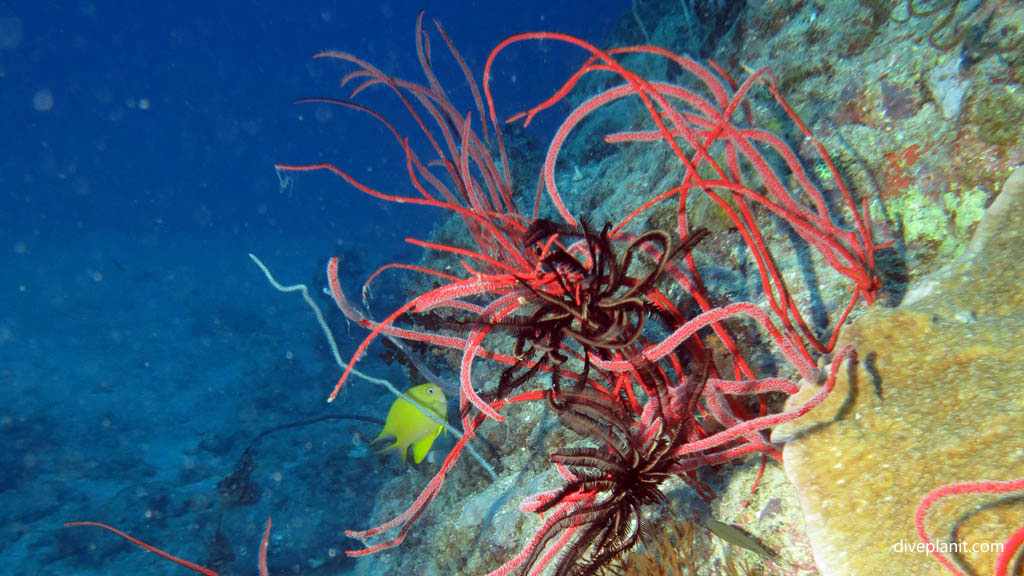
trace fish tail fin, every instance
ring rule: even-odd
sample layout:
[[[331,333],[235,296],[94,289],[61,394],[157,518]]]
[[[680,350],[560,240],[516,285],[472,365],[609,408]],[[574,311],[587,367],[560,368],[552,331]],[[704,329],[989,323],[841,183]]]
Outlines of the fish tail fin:
[[[376,450],[377,453],[381,453],[393,450],[398,450],[401,458],[402,464],[406,465],[406,455],[408,451],[408,445],[400,445],[396,438],[392,443]],[[377,437],[371,444],[376,442],[381,437]]]
[[[386,441],[391,439],[391,443],[379,448],[375,448],[377,453],[382,453],[396,448],[398,444],[398,440],[390,436],[382,436],[375,437],[370,443],[371,446],[383,440]]]

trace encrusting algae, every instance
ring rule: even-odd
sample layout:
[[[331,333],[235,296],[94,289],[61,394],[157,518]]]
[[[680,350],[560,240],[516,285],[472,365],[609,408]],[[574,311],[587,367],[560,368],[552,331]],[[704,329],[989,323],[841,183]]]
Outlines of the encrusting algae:
[[[949,575],[936,559],[916,549],[915,511],[926,494],[941,486],[959,482],[1004,481],[1024,477],[1024,397],[1019,390],[1024,377],[1024,292],[1020,289],[1024,268],[1024,168],[1016,169],[990,208],[963,256],[925,282],[894,310],[875,306],[843,332],[838,345],[855,344],[860,359],[855,371],[845,371],[829,398],[813,412],[774,431],[772,441],[787,441],[783,462],[804,509],[815,558],[824,576],[873,576],[878,574]],[[992,575],[998,552],[993,549],[1024,524],[1024,498],[1017,494],[999,496],[982,494],[945,497],[927,511],[923,527],[939,543],[966,543],[966,550],[945,554],[971,574]],[[816,391],[814,385],[807,385],[788,402],[799,404]]]

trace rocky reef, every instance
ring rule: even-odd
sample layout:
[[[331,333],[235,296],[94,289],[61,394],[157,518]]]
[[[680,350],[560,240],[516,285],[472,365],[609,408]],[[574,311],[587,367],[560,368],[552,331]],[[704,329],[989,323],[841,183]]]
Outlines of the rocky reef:
[[[1024,272],[1024,168],[1018,168],[999,193],[962,256],[924,281],[896,309],[873,308],[844,331],[839,345],[850,343],[857,347],[860,363],[838,383],[829,399],[806,417],[774,430],[773,441],[785,441],[784,467],[797,490],[818,565],[825,576],[851,576],[883,574],[948,574],[942,566],[927,554],[905,550],[919,541],[914,526],[915,508],[930,490],[952,483],[985,480],[1000,481],[1024,477],[1024,398],[1019,387],[1024,378],[1024,297],[1019,280]],[[927,530],[940,542],[967,542],[967,550],[950,556],[976,574],[992,574],[997,552],[974,551],[974,544],[1001,543],[1024,522],[1024,503],[1021,498],[976,495],[944,499],[926,517]],[[799,403],[817,389],[807,384],[790,402]]]

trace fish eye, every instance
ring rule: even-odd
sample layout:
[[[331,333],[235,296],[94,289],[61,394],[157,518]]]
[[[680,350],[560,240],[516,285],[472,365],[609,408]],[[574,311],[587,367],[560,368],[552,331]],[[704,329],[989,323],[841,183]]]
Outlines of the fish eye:
[[[427,389],[428,394],[433,394],[435,393],[435,389],[432,387],[431,387]]]

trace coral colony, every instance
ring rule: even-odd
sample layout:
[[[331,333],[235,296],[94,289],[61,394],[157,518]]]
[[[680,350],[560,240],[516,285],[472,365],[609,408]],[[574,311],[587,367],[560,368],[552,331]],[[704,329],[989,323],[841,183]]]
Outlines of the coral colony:
[[[397,545],[436,495],[467,442],[486,419],[505,420],[501,410],[514,402],[545,402],[565,426],[590,442],[591,447],[566,449],[551,457],[565,482],[562,488],[530,497],[521,509],[544,514],[545,522],[519,553],[493,574],[532,574],[550,565],[555,573],[591,573],[637,543],[647,531],[641,507],[664,500],[658,486],[669,476],[678,476],[709,500],[714,495],[697,477],[695,470],[753,453],[781,457],[761,431],[809,411],[826,397],[851,349],[837,352],[820,392],[807,403],[786,413],[768,414],[764,394],[796,392],[793,381],[757,375],[737,343],[736,330],[760,328],[769,344],[804,380],[819,382],[815,356],[832,351],[837,330],[820,337],[810,329],[784,278],[762,229],[768,218],[781,219],[833,269],[850,280],[851,297],[836,321],[837,328],[859,299],[872,302],[880,286],[873,273],[874,246],[868,221],[841,182],[828,156],[775,90],[770,70],[760,70],[738,86],[725,72],[648,45],[604,51],[574,37],[551,33],[523,34],[506,39],[492,51],[485,68],[482,94],[466,71],[477,105],[477,120],[455,108],[432,71],[430,42],[421,25],[417,30],[417,52],[427,83],[422,85],[387,76],[367,62],[344,52],[318,54],[356,66],[342,81],[355,97],[372,87],[389,88],[405,105],[433,147],[426,161],[387,120],[356,104],[337,102],[369,113],[386,125],[405,152],[408,176],[419,196],[399,197],[369,188],[334,165],[278,166],[285,171],[330,170],[367,194],[387,200],[446,208],[464,220],[473,248],[427,243],[429,248],[459,257],[465,272],[460,276],[425,269],[440,285],[413,298],[379,322],[356,318],[370,333],[354,354],[353,364],[377,336],[384,334],[462,351],[460,405],[464,434],[419,498],[403,514],[375,528],[347,533],[368,545],[349,554],[364,555]],[[650,199],[617,222],[604,224],[599,232],[570,213],[556,185],[556,164],[569,133],[588,116],[623,98],[639,98],[651,119],[650,129],[607,135],[606,141],[666,143],[682,167],[679,186]],[[614,72],[624,83],[589,98],[568,115],[548,148],[531,219],[517,209],[489,80],[496,57],[512,44],[541,40],[567,42],[588,51],[590,57],[550,99],[511,119],[528,124],[534,116],[562,101],[586,74]],[[686,199],[704,193],[724,210],[742,236],[755,261],[771,313],[750,302],[713,302],[692,252],[709,235],[689,222]],[[805,171],[797,154],[780,138],[755,126],[747,95],[764,86],[814,146],[836,183],[852,231],[830,216],[824,192]],[[618,59],[638,52],[670,61],[691,76],[692,85],[650,81],[623,66]],[[641,214],[669,203],[677,215],[674,231],[638,230]],[[496,385],[481,387],[472,377],[479,358],[505,366]],[[398,326],[399,319],[426,314],[443,316],[436,332]],[[537,218],[541,196],[545,190],[556,209],[558,221]],[[335,278],[329,280],[341,308],[349,308]],[[781,161],[792,175],[790,187],[773,165]],[[437,29],[463,70],[467,69],[441,28]],[[351,363],[331,393],[332,400],[350,375]],[[742,397],[761,397],[756,413]],[[398,534],[377,543],[372,538],[394,529]]]
[[[578,38],[556,33],[528,33],[509,37],[494,48],[485,66],[481,90],[440,24],[435,27],[471,88],[476,110],[456,109],[432,69],[434,50],[420,16],[416,30],[416,50],[426,82],[422,84],[391,77],[358,57],[340,51],[317,54],[355,67],[340,81],[352,100],[376,89],[399,99],[425,136],[426,150],[416,150],[391,122],[368,107],[348,100],[315,99],[370,115],[386,127],[405,154],[405,167],[414,195],[398,195],[371,188],[331,164],[277,166],[287,172],[328,170],[363,192],[387,201],[441,208],[460,218],[468,232],[464,245],[409,240],[462,265],[458,272],[397,263],[386,265],[427,275],[436,287],[420,293],[380,321],[369,320],[345,299],[334,262],[329,267],[329,284],[336,303],[348,317],[369,330],[329,396],[333,401],[369,345],[381,336],[439,347],[459,354],[460,415],[463,432],[428,485],[405,512],[374,528],[346,532],[366,545],[347,554],[362,557],[400,544],[435,497],[481,426],[489,420],[506,421],[510,404],[541,403],[577,441],[547,456],[563,480],[560,487],[528,497],[519,508],[543,515],[539,530],[490,574],[594,574],[648,537],[654,529],[645,519],[644,506],[665,502],[662,482],[676,476],[708,501],[716,495],[698,476],[698,470],[755,454],[781,460],[781,451],[767,441],[766,430],[813,410],[830,393],[841,370],[857,359],[852,346],[834,350],[839,328],[860,300],[870,306],[882,287],[874,271],[875,245],[866,200],[857,203],[826,151],[779,93],[771,70],[756,70],[739,83],[713,61],[706,65],[651,45],[602,50]],[[624,99],[638,102],[646,112],[645,124],[630,131],[602,135],[606,143],[651,147],[670,152],[679,176],[674,188],[641,200],[613,222],[593,222],[574,213],[557,185],[560,153],[575,129],[589,117]],[[490,85],[497,56],[511,45],[540,41],[565,43],[582,49],[587,59],[550,98],[507,120],[498,118]],[[535,193],[524,201],[512,183],[502,123],[528,123],[565,100],[586,76],[612,74],[618,82],[581,102],[565,118],[548,147]],[[713,288],[695,253],[717,240],[692,213],[693,197],[704,195],[729,219],[758,272],[762,301],[732,301]],[[828,328],[812,328],[804,285],[779,267],[781,250],[792,250],[793,242],[803,243],[806,257],[846,286],[847,297],[832,309]],[[649,79],[623,64],[637,55],[658,60],[682,72],[673,82]],[[784,119],[804,140],[801,154],[779,136],[759,126],[761,114]],[[779,412],[767,397],[797,393],[796,377],[820,389],[803,404]],[[921,522],[931,503],[946,495],[992,488],[981,484],[935,491],[918,512],[919,534],[928,540]],[[650,227],[653,212],[671,214],[669,230]],[[777,361],[774,369],[750,360],[767,350]],[[1019,532],[1009,541],[1003,572],[1021,538]],[[165,554],[170,559],[209,575],[213,572]],[[500,377],[481,379],[481,362]],[[555,209],[540,218],[544,195]],[[822,168],[812,173],[804,168],[809,161]]]

